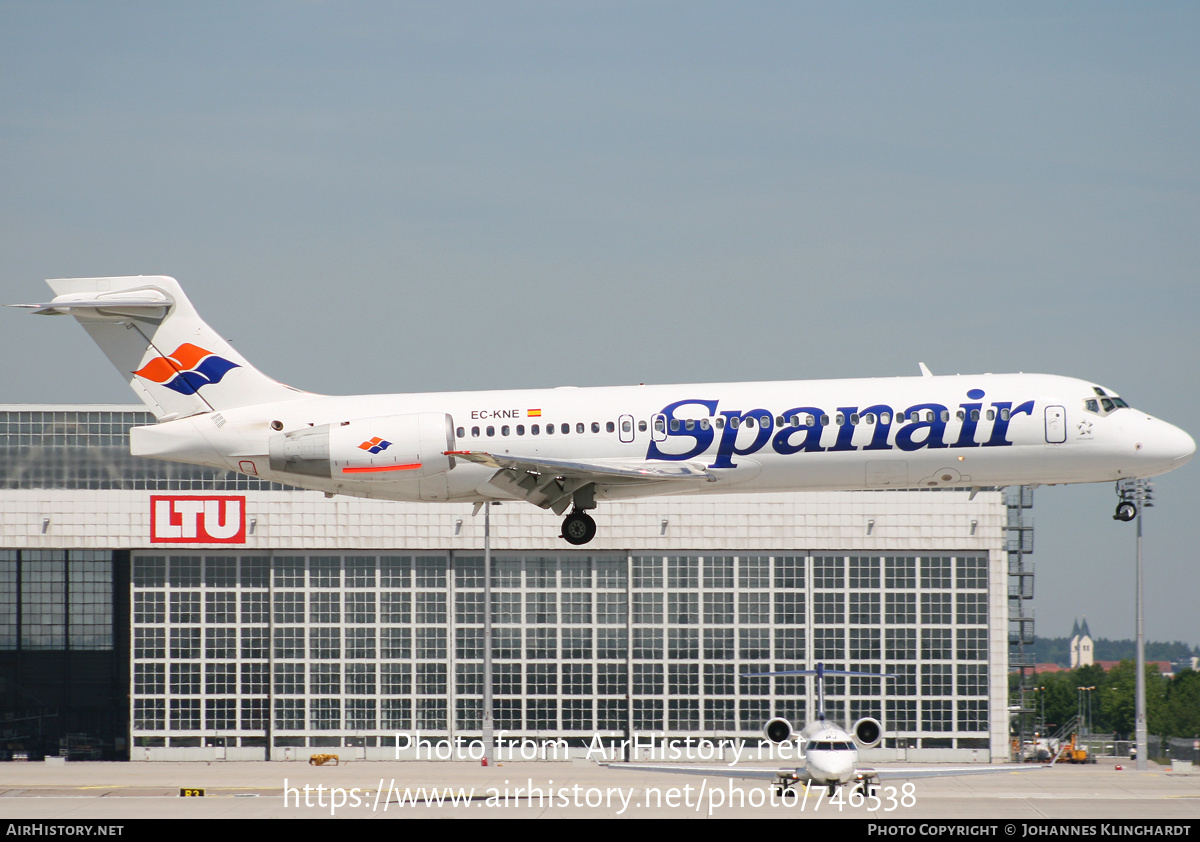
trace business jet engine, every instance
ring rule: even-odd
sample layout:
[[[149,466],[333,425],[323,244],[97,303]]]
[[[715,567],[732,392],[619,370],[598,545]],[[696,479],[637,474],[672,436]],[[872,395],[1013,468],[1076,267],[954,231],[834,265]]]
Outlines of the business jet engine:
[[[870,717],[864,717],[854,723],[851,730],[855,741],[861,748],[873,748],[880,743],[883,732],[883,725],[877,720]]]
[[[445,473],[454,467],[454,459],[443,454],[454,449],[454,435],[451,415],[429,412],[365,418],[305,427],[289,431],[282,431],[268,440],[271,470],[344,480],[386,482],[421,479]]]
[[[793,732],[792,727],[788,719],[777,717],[770,720],[764,725],[763,730],[765,737],[774,744],[782,744],[791,739]]]

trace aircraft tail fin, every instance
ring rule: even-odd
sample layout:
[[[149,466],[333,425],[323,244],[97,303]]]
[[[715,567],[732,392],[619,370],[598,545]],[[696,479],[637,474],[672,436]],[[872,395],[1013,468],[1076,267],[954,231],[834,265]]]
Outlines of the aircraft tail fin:
[[[308,395],[263,375],[200,318],[175,279],[163,276],[55,279],[47,280],[56,297],[46,304],[18,305],[41,315],[72,315],[87,331],[160,421],[248,405],[298,399]]]

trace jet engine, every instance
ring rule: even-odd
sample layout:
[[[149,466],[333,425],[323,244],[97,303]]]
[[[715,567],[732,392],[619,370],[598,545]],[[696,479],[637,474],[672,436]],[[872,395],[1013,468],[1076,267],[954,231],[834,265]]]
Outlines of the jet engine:
[[[878,745],[881,740],[883,732],[883,725],[877,720],[870,717],[865,717],[854,723],[851,730],[855,741],[861,748],[872,748]]]
[[[768,721],[764,726],[763,731],[766,738],[774,744],[782,744],[791,739],[793,731],[790,722],[786,719],[780,717],[776,717]]]
[[[448,472],[454,465],[454,459],[443,454],[454,449],[452,416],[444,413],[411,413],[345,421],[302,428],[272,436],[268,444],[271,470],[344,480],[384,482],[421,479]]]

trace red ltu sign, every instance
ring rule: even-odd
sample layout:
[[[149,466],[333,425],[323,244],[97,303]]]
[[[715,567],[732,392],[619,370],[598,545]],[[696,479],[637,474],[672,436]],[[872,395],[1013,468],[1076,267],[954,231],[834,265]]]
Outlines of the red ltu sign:
[[[245,512],[245,496],[151,496],[151,543],[244,543],[246,539]]]

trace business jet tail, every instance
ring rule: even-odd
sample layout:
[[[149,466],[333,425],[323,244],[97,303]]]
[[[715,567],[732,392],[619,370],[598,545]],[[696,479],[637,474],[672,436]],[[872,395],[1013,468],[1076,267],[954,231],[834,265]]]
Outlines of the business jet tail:
[[[297,399],[308,395],[263,375],[200,318],[175,279],[163,276],[54,279],[46,281],[57,297],[45,304],[15,305],[42,315],[72,315],[79,321],[160,421],[248,405]]]

